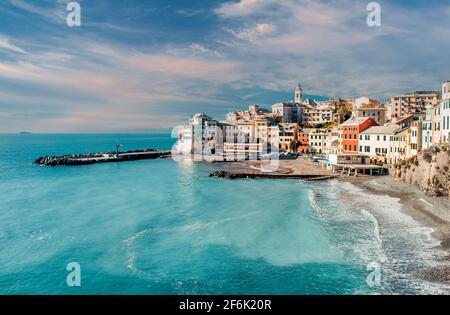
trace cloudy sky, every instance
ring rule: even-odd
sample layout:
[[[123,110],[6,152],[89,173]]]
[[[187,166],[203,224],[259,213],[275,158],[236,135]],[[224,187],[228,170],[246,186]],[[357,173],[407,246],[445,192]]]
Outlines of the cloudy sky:
[[[183,122],[195,112],[205,112],[220,119],[229,111],[254,103],[268,107],[276,101],[291,100],[296,83],[301,82],[306,94],[345,98],[368,94],[383,101],[388,95],[415,90],[438,90],[442,81],[450,80],[450,0],[379,0],[382,11],[382,27],[370,28],[366,22],[368,1],[356,0],[129,0],[80,0],[82,27],[69,28],[66,23],[66,0],[1,0],[0,5],[0,132],[15,132],[23,130],[38,132],[129,132],[172,127]]]

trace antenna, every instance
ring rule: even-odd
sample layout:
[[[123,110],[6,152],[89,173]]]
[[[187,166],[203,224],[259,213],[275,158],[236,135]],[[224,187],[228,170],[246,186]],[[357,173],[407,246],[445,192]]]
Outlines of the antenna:
[[[119,156],[119,151],[120,147],[124,147],[123,146],[122,144],[116,144],[116,155],[117,159]]]

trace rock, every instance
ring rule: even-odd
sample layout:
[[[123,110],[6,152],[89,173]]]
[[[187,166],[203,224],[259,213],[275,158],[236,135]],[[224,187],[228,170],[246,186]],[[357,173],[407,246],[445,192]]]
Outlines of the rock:
[[[224,171],[216,171],[211,173],[210,172],[209,177],[226,178],[227,177],[227,173]]]
[[[450,144],[446,144],[441,146],[434,146],[428,149],[421,151],[417,156],[413,157],[406,161],[403,161],[391,167],[391,174],[403,182],[418,186],[421,190],[425,191],[428,196],[433,196],[444,197],[449,196],[450,188]]]
[[[450,284],[450,267],[438,267],[425,271],[421,273],[421,277],[425,280],[432,282],[437,282],[441,283]]]

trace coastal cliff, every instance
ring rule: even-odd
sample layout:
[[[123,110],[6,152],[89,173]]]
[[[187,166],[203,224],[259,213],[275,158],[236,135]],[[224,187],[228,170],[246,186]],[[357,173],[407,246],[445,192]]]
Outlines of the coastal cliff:
[[[450,196],[450,144],[439,146],[434,146],[419,153],[418,155],[394,165],[391,169],[391,173],[395,178],[399,179],[403,182],[417,186],[431,196]]]

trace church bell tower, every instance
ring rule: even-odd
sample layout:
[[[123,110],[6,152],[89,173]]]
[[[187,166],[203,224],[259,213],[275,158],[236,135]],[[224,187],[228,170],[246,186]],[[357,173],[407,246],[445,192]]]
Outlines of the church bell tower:
[[[302,103],[303,91],[300,85],[301,84],[299,84],[296,89],[295,92],[295,103],[299,103],[298,104]]]

